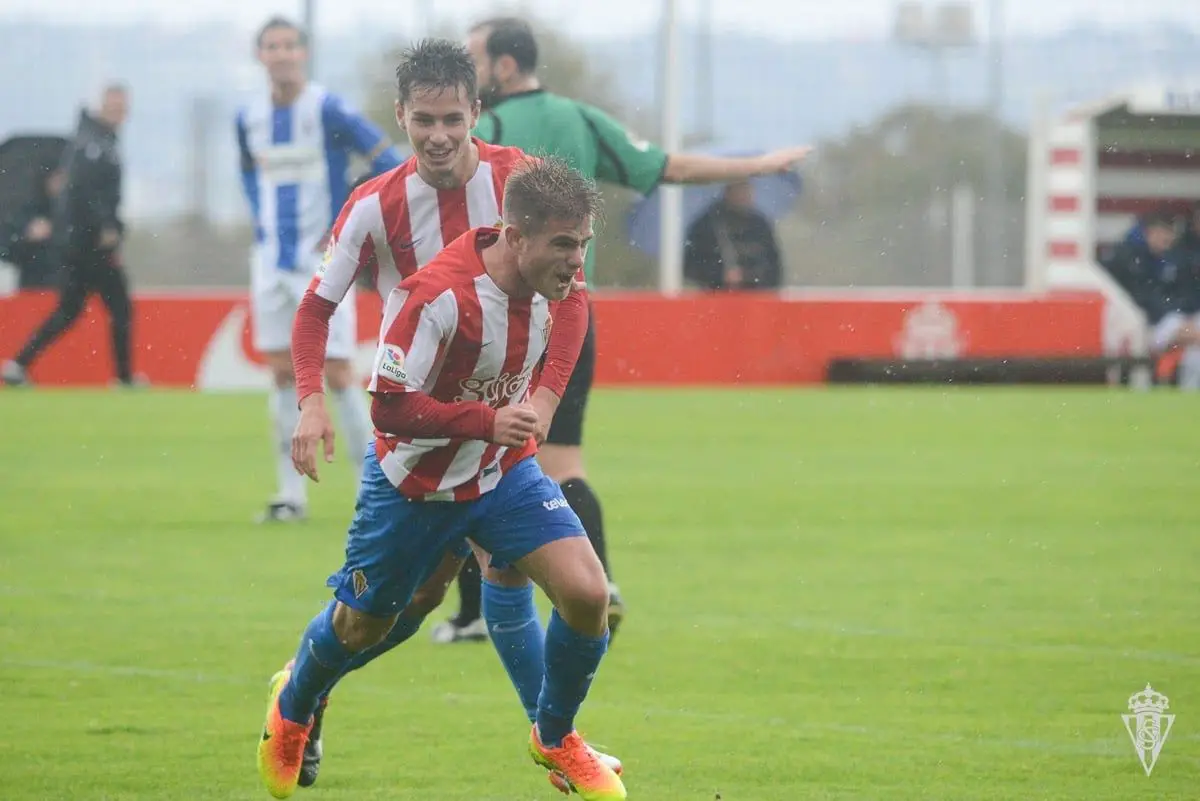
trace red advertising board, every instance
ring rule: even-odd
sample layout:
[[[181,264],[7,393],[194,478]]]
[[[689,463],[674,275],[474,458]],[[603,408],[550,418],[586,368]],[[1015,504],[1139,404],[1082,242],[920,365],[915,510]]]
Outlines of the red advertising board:
[[[1060,293],[1038,295],[1016,292],[943,293],[912,291],[868,292],[851,291],[777,296],[699,294],[668,298],[652,293],[602,294],[595,297],[594,314],[598,337],[597,383],[601,385],[637,384],[690,385],[814,383],[823,381],[827,363],[834,358],[1089,356],[1102,354],[1104,299],[1097,293]],[[140,293],[135,300],[135,369],[156,385],[218,391],[266,388],[268,374],[251,347],[248,299],[240,293],[178,293]],[[77,386],[106,384],[113,376],[104,307],[93,298],[78,325],[59,340],[31,369],[32,380],[45,385]],[[38,323],[53,309],[55,297],[48,293],[23,293],[0,298],[0,358],[11,358]],[[364,370],[369,369],[378,332],[380,300],[373,293],[358,294],[359,351],[356,360]]]

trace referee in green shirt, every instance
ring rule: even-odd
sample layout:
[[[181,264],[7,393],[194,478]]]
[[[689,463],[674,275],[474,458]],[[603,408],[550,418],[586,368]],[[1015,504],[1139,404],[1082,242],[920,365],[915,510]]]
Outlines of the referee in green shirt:
[[[520,148],[532,155],[553,155],[564,159],[589,178],[628,187],[648,196],[660,183],[707,183],[732,181],[790,170],[802,161],[810,148],[799,147],[748,158],[726,158],[687,154],[671,154],[632,135],[626,128],[597,108],[544,90],[535,75],[538,64],[538,45],[530,25],[522,19],[507,17],[487,20],[472,28],[467,45],[475,62],[484,110],[473,133],[483,141]],[[587,482],[581,450],[584,413],[593,378],[595,359],[594,331],[590,324],[577,364],[538,457],[545,473],[560,484],[565,497],[581,521],[610,579],[609,631],[615,634],[625,610],[609,566],[600,504]],[[469,625],[480,616],[477,570],[459,576],[461,608],[453,623],[456,628]],[[593,286],[595,247],[586,253],[585,270],[587,281]]]

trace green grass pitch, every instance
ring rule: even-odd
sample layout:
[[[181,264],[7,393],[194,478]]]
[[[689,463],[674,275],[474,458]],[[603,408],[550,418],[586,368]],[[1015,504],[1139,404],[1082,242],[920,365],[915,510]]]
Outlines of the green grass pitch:
[[[1200,412],[1197,399],[1170,391],[867,389],[758,391],[602,391],[588,412],[589,468],[605,505],[615,573],[631,610],[579,720],[584,735],[625,759],[630,799],[669,801],[1072,799],[1091,801],[1194,799],[1200,784]],[[269,677],[295,650],[300,631],[326,597],[324,579],[339,563],[354,495],[345,452],[310,493],[313,518],[302,526],[261,527],[251,523],[274,484],[264,396],[0,391],[0,797],[9,801],[77,800],[265,799],[253,761]],[[434,646],[425,628],[413,641],[345,681],[335,692],[326,723],[326,758],[319,784],[294,796],[315,801],[530,801],[559,797],[525,755],[527,724],[490,645]],[[1129,696],[1149,683],[1168,696],[1178,718],[1151,777],[1144,774],[1121,718]]]

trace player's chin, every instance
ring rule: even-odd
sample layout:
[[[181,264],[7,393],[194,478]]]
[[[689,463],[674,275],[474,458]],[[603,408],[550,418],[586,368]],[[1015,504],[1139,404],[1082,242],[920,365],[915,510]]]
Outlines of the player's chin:
[[[569,295],[571,288],[571,282],[562,283],[557,281],[541,288],[540,293],[549,300],[554,301],[560,301],[564,299]]]

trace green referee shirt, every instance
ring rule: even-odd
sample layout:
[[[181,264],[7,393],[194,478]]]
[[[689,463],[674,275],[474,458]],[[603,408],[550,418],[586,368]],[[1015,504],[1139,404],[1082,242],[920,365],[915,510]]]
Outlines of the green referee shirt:
[[[661,181],[667,162],[667,154],[653,145],[637,138],[623,126],[595,107],[539,89],[501,98],[481,116],[473,134],[492,144],[518,147],[530,155],[553,155],[565,160],[589,178],[628,187],[644,195],[650,194]],[[589,283],[593,281],[595,247],[590,247],[586,253],[585,274]]]

